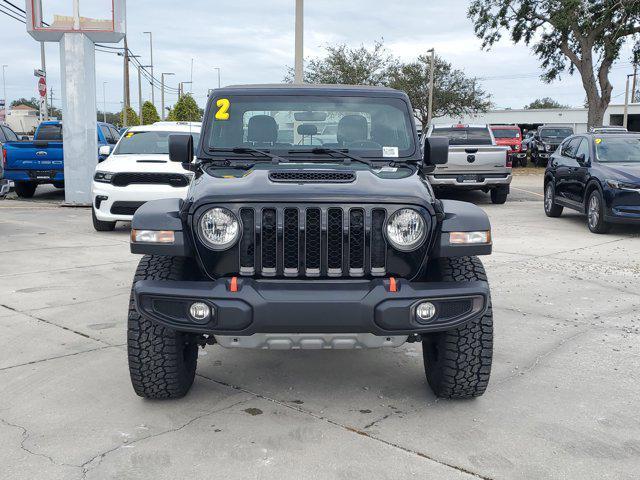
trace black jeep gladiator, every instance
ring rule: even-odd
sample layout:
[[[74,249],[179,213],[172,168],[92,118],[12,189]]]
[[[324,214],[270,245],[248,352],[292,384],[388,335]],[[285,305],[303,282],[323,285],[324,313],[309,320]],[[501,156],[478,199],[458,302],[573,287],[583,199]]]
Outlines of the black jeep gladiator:
[[[493,325],[489,284],[478,256],[492,253],[490,223],[482,209],[467,203],[436,199],[425,175],[447,161],[448,139],[428,137],[422,153],[409,100],[404,92],[378,87],[285,85],[231,86],[215,91],[209,97],[200,141],[194,147],[192,136],[176,134],[169,138],[170,157],[195,173],[186,199],[151,200],[137,211],[132,221],[131,252],[143,255],[134,279],[128,317],[128,358],[132,383],[137,395],[150,398],[169,398],[185,396],[194,381],[199,345],[216,344],[231,348],[289,349],[340,349],[397,347],[406,342],[422,342],[427,381],[438,397],[465,398],[482,395],[488,385],[492,360]]]

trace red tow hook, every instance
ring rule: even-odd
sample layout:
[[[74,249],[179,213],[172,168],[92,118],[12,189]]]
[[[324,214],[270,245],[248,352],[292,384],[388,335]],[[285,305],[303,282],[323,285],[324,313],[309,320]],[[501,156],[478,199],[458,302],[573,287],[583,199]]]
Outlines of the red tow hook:
[[[394,293],[398,291],[398,284],[395,278],[394,277],[390,277],[389,280],[389,292],[393,292]]]
[[[230,292],[234,292],[234,293],[238,291],[238,280],[236,276],[232,277],[230,281],[229,288]]]

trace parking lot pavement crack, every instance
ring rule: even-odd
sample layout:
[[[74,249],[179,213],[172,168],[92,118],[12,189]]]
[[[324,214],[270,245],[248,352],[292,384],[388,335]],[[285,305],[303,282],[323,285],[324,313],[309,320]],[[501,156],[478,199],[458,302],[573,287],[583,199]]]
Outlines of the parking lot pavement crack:
[[[33,365],[48,361],[80,355],[103,350],[111,348],[118,348],[123,346],[127,344],[120,344],[118,345],[107,345],[72,353],[55,356],[42,359],[9,366],[0,368],[0,372],[29,365]]]
[[[188,421],[177,427],[141,437],[128,442],[126,445],[129,446],[148,440],[169,434],[177,432],[191,425],[197,421],[208,416],[222,412],[241,404],[245,403],[249,400],[245,399],[231,404],[224,407],[208,411],[192,418]],[[99,466],[106,456],[120,449],[124,445],[118,445],[95,455],[78,467],[83,470],[81,479],[85,479],[90,472]]]
[[[231,384],[197,373],[196,376],[212,382],[253,396],[273,403],[277,405],[317,419],[333,426],[364,437],[374,441],[419,457],[476,478],[483,480],[493,480],[493,479],[476,472],[471,471],[463,467],[446,462],[424,453],[401,445],[382,438],[360,429],[346,425],[334,420],[302,408],[274,398],[257,393],[240,386]]]

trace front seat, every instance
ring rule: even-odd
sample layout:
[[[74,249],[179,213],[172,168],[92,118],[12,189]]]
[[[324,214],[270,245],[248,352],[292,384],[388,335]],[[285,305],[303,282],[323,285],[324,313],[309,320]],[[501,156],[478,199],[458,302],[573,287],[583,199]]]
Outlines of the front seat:
[[[252,143],[254,147],[268,147],[273,146],[277,142],[278,132],[278,125],[275,119],[268,115],[257,115],[250,118],[248,123],[247,140]]]
[[[337,139],[340,146],[345,146],[353,142],[366,141],[368,140],[368,126],[366,118],[361,115],[346,115],[340,119],[337,129]]]

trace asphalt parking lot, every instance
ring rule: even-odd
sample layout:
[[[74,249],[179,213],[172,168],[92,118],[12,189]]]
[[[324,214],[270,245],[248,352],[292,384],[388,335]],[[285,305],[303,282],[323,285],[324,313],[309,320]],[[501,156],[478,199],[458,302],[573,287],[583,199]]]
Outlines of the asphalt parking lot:
[[[201,351],[196,382],[188,397],[177,401],[145,401],[135,395],[130,385],[126,361],[125,326],[130,283],[138,258],[129,253],[126,225],[109,234],[94,232],[88,210],[60,207],[63,192],[43,187],[30,202],[9,197],[0,204],[0,477],[10,479],[198,478],[363,479],[435,478],[440,479],[628,479],[637,478],[640,465],[640,341],[640,229],[618,227],[605,236],[590,234],[582,217],[570,212],[555,220],[544,217],[540,175],[516,175],[510,199],[506,205],[492,205],[485,194],[471,193],[461,198],[482,204],[493,224],[494,254],[484,259],[492,287],[496,336],[492,379],[485,396],[471,401],[437,400],[425,384],[420,347],[413,343],[394,350],[285,352],[225,350],[214,346]]]

